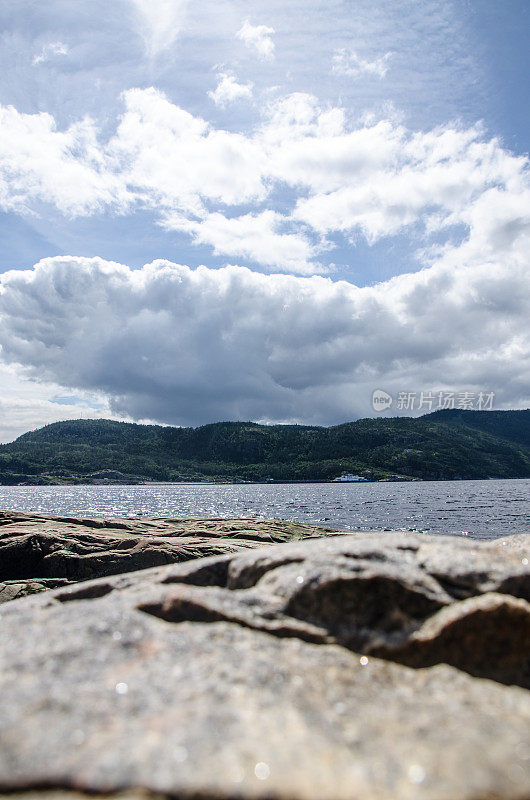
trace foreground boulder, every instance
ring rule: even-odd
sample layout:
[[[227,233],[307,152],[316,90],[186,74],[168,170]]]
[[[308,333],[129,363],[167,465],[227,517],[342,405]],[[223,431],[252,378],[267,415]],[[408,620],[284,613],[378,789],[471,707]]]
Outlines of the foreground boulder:
[[[328,529],[287,522],[245,519],[175,519],[171,518],[109,519],[54,517],[18,512],[0,511],[0,603],[70,583],[213,555],[220,555],[269,543],[275,543],[333,532]]]
[[[276,798],[284,800],[393,800],[423,798],[438,800],[523,800],[530,797],[530,693],[520,686],[528,685],[530,582],[525,538],[514,549],[498,544],[483,545],[454,538],[391,534],[329,537],[262,548],[91,581],[4,604],[0,622],[0,794],[76,799],[86,795],[155,796],[182,798]],[[397,661],[435,666],[412,668]]]

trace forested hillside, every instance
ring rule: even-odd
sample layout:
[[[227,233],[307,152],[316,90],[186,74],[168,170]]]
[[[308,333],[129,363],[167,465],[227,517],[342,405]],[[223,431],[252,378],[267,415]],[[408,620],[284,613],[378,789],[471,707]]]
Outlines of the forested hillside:
[[[248,480],[327,480],[349,471],[374,479],[393,476],[431,479],[506,477],[530,477],[530,411],[438,411],[418,418],[387,418],[365,419],[328,428],[291,425],[268,426],[242,422],[215,423],[197,428],[179,428],[118,422],[106,420],[79,420],[55,423],[25,434],[10,444],[0,446],[0,483],[17,483],[42,476],[46,482],[69,482],[102,470],[118,471],[126,475],[155,480],[186,480],[194,478],[218,478]]]

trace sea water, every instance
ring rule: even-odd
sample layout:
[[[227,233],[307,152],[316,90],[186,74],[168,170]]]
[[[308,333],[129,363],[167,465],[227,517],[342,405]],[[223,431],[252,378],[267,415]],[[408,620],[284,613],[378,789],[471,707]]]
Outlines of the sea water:
[[[67,486],[45,487],[36,486],[0,487],[0,508],[65,516],[76,515],[107,517],[167,516],[186,517],[236,517],[273,518],[325,526],[341,530],[379,530],[392,529],[426,531],[432,534],[464,535],[473,538],[487,540],[530,531],[530,479],[509,480],[328,484],[324,483],[282,484],[161,484],[134,486]]]

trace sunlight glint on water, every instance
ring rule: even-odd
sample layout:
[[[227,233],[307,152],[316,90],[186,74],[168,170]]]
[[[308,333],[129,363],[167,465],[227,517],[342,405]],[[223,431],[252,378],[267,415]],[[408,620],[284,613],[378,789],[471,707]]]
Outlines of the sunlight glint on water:
[[[0,508],[60,515],[81,515],[106,517],[133,516],[253,517],[275,518],[326,526],[344,530],[392,529],[425,530],[435,534],[463,534],[474,538],[489,539],[530,531],[530,480],[492,480],[488,481],[467,481],[351,484],[203,485],[0,487]]]

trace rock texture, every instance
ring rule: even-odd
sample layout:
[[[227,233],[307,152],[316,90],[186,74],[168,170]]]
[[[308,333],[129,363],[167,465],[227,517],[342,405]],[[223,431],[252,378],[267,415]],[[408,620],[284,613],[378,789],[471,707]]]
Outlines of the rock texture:
[[[527,800],[530,796],[530,693],[513,682],[528,686],[530,579],[524,540],[515,549],[451,538],[393,534],[331,537],[272,546],[90,581],[5,604],[0,611],[0,792],[33,800],[78,800],[83,796],[202,798],[276,798],[280,800],[415,800]],[[419,664],[444,662],[418,670],[397,661]]]
[[[225,621],[284,637],[289,636],[316,643],[336,643],[366,655],[374,655],[416,667],[447,663],[475,675],[530,688],[530,568],[519,550],[500,552],[496,544],[484,546],[464,539],[395,534],[342,536],[289,544],[227,558],[191,563],[176,571],[170,570],[162,580],[170,586],[151,601],[146,591],[138,606],[143,611],[170,622],[193,620],[204,622]]]
[[[69,585],[73,582],[65,579],[45,579],[4,581],[0,583],[0,604],[51,589]]]
[[[170,518],[108,519],[53,517],[16,512],[0,511],[0,603],[19,597],[74,582],[208,556],[230,553],[264,544],[336,532],[327,529],[280,521],[243,519],[174,519]]]

